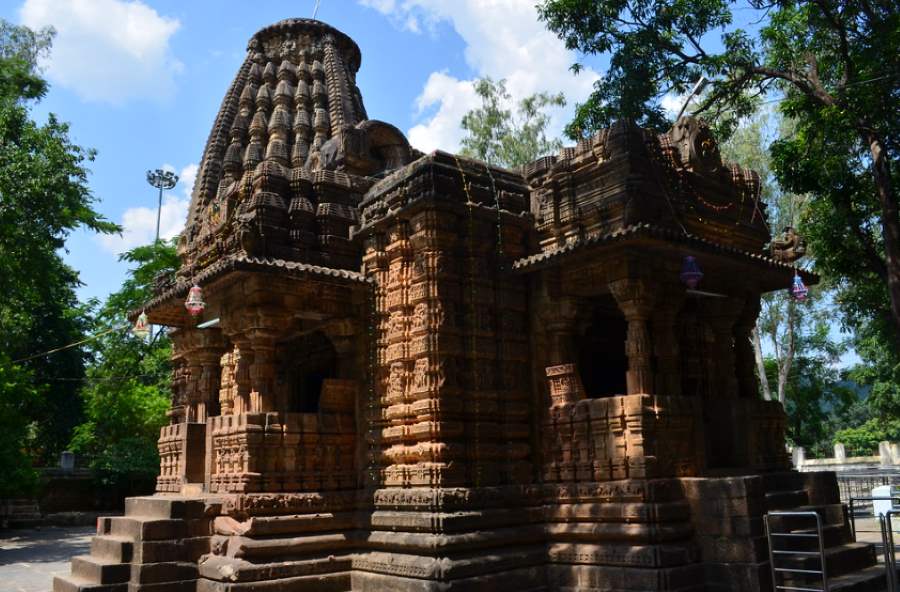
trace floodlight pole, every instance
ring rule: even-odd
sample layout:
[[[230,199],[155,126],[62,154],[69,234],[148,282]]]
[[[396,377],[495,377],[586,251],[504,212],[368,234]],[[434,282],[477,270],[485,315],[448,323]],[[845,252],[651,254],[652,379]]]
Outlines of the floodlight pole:
[[[676,118],[676,121],[681,118],[688,106],[692,98],[700,93],[705,87],[709,81],[703,75],[698,79],[690,93],[684,102]]]
[[[175,187],[178,181],[179,177],[172,172],[160,169],[152,170],[148,170],[146,175],[147,181],[151,186],[155,187],[159,190],[158,197],[158,207],[156,229],[156,235],[155,242],[159,242],[162,198],[164,190],[169,190]]]

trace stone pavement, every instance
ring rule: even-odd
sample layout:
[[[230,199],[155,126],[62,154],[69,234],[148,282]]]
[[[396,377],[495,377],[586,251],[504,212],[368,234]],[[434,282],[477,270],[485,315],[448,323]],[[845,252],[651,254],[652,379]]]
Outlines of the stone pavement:
[[[72,556],[89,553],[90,539],[95,533],[95,526],[58,527],[49,526],[33,529],[9,530],[0,530],[0,592],[47,592],[51,589],[53,576],[68,574],[70,570],[69,562]]]

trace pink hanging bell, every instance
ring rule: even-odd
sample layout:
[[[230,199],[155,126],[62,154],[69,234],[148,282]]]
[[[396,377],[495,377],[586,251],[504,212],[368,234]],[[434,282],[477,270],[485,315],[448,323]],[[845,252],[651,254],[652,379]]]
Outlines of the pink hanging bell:
[[[680,277],[681,281],[690,289],[696,289],[704,275],[699,266],[694,256],[686,256],[683,261]]]
[[[150,332],[149,321],[144,311],[138,317],[132,329],[132,333],[138,338],[143,339],[148,336]]]
[[[802,301],[806,299],[809,290],[808,289],[803,282],[799,274],[795,273],[790,291],[793,298],[798,301]]]
[[[195,284],[190,289],[186,300],[184,304],[188,312],[193,316],[197,316],[201,314],[205,308],[206,304],[203,299],[202,290],[199,285]]]

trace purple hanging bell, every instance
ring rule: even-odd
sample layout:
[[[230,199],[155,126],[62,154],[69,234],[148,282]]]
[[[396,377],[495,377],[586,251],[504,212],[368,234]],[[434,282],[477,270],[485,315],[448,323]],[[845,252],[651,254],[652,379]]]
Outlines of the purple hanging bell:
[[[690,289],[696,289],[704,275],[699,266],[694,256],[686,256],[683,261],[680,277],[681,281]]]

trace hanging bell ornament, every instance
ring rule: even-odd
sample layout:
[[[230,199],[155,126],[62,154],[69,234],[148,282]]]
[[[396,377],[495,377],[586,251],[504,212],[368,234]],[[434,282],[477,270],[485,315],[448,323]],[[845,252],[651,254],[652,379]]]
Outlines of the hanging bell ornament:
[[[205,308],[206,304],[203,299],[202,290],[200,286],[195,284],[190,289],[186,300],[184,304],[188,312],[193,316],[197,316],[201,314]]]
[[[798,301],[802,301],[806,299],[809,290],[808,289],[803,282],[799,274],[795,273],[790,291],[793,298]]]
[[[149,320],[144,311],[138,317],[132,329],[132,333],[138,338],[143,339],[149,335],[150,331]]]
[[[683,261],[680,277],[681,281],[690,289],[696,289],[704,275],[699,266],[694,256],[686,256]]]

